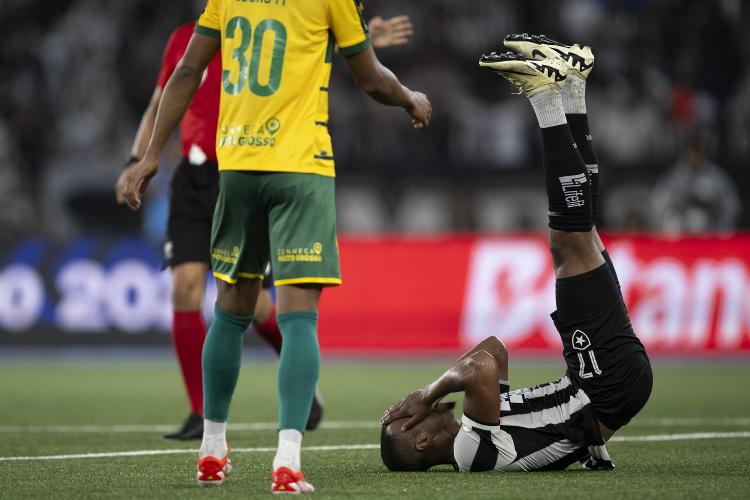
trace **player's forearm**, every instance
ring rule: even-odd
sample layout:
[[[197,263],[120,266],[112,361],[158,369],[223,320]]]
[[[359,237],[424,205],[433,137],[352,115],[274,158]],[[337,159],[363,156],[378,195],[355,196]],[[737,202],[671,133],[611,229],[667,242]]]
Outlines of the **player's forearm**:
[[[458,360],[455,364],[436,380],[422,389],[423,398],[430,404],[435,403],[444,397],[452,393],[462,392],[466,391],[473,378],[476,368],[476,364],[473,357]]]
[[[495,358],[501,378],[507,380],[508,355],[507,350],[503,342],[493,336],[490,336],[475,346],[459,358],[459,361],[471,356],[481,351],[485,351],[486,352]]]
[[[156,160],[165,146],[172,132],[182,118],[201,82],[201,71],[181,64],[175,71],[166,86],[161,97],[156,115],[152,133],[145,156]]]
[[[392,106],[407,108],[412,105],[411,91],[400,83],[397,77],[385,66],[379,64],[374,77],[361,81],[357,81],[358,86],[373,99],[382,104]]]
[[[151,137],[153,132],[155,122],[162,91],[160,87],[157,87],[154,92],[139,124],[136,134],[130,153],[133,158],[143,158],[147,149]]]

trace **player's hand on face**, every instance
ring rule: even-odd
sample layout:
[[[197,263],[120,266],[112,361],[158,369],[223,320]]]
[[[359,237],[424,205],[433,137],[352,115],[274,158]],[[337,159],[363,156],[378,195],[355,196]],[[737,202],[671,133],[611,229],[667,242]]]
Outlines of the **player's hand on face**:
[[[430,101],[424,93],[413,91],[411,93],[411,101],[407,111],[412,118],[414,128],[419,129],[429,126],[432,114],[432,107]]]
[[[433,406],[433,404],[425,398],[422,390],[418,390],[408,395],[387,410],[381,420],[381,425],[385,426],[396,420],[403,418],[409,418],[402,426],[402,431],[406,431],[412,428],[417,424],[428,416]]]
[[[385,20],[378,16],[371,19],[368,26],[373,47],[378,48],[383,48],[391,46],[407,44],[413,33],[413,26],[409,17],[405,15],[401,15]]]
[[[122,195],[128,206],[133,210],[137,210],[141,205],[141,194],[147,190],[150,180],[158,172],[158,161],[145,158],[141,161],[129,168],[123,184]]]

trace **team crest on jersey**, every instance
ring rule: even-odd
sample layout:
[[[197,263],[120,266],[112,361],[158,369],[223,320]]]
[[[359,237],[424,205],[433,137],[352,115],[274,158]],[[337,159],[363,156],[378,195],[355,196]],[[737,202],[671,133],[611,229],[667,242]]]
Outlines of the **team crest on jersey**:
[[[579,330],[575,330],[572,336],[571,342],[575,350],[586,351],[591,345],[590,339],[588,337],[583,331]]]

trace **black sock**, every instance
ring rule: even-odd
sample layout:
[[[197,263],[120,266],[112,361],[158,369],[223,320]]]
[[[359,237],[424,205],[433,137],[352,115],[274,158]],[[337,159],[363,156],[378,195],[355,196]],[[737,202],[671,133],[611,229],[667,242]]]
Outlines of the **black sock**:
[[[606,249],[601,251],[601,253],[613,276],[615,281],[616,282],[618,287],[620,287],[620,283],[613,263]]]
[[[592,139],[586,114],[565,114],[574,140],[578,146],[578,150],[585,163],[590,182],[593,220],[594,225],[599,225],[599,185],[598,160],[593,146]]]
[[[591,202],[591,192],[585,164],[576,148],[571,132],[567,124],[541,129],[543,152],[543,161],[548,199],[549,228],[571,232],[586,232],[592,230],[593,224]]]

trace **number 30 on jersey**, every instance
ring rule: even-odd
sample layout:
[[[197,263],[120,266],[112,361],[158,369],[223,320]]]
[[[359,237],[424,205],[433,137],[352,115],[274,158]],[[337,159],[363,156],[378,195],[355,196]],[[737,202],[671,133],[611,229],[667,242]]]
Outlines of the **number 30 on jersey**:
[[[232,59],[237,63],[235,68],[222,70],[222,86],[224,91],[231,95],[237,95],[247,88],[250,92],[261,97],[267,97],[273,95],[281,86],[282,71],[287,41],[287,30],[282,23],[274,19],[267,19],[259,22],[254,31],[249,20],[241,15],[229,19],[226,29],[226,41],[240,39],[231,51]],[[259,80],[262,50],[265,36],[267,31],[271,31],[273,35],[273,47],[268,80],[264,85]],[[236,80],[232,81],[232,73],[236,73]]]

